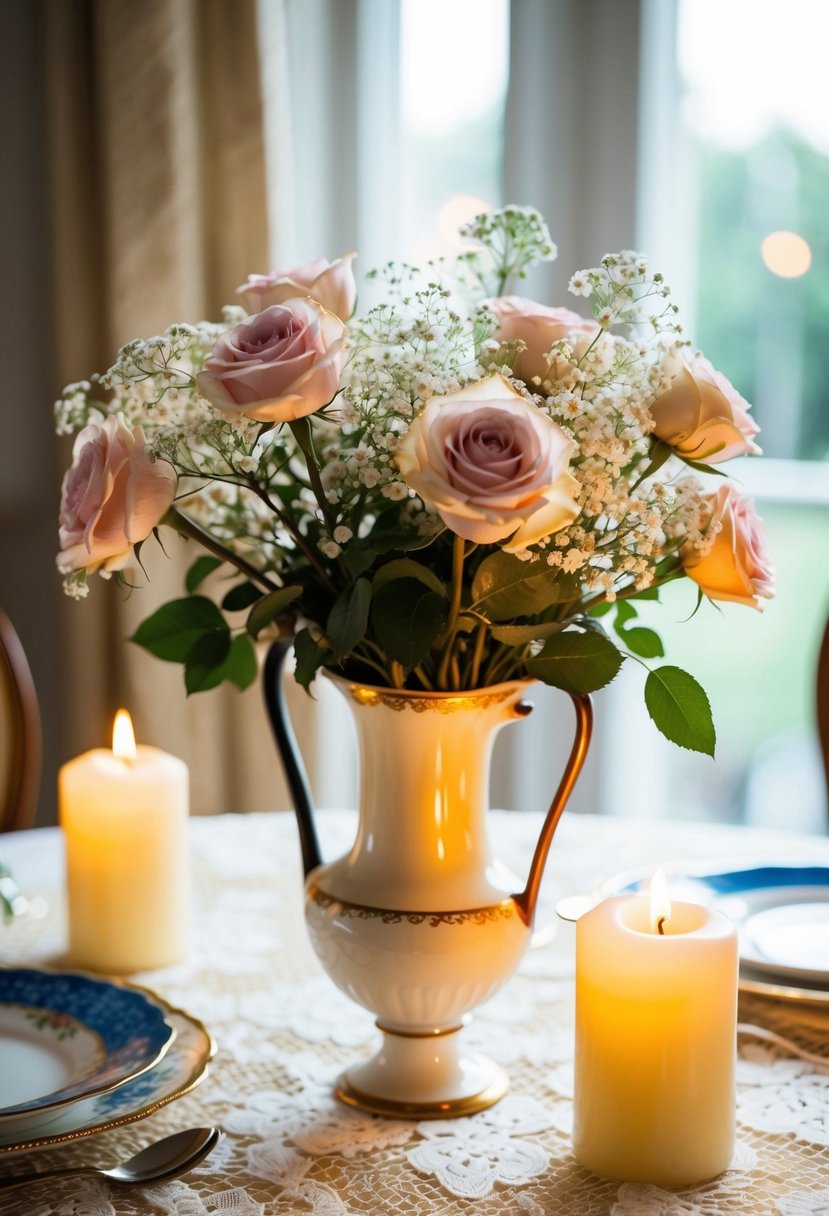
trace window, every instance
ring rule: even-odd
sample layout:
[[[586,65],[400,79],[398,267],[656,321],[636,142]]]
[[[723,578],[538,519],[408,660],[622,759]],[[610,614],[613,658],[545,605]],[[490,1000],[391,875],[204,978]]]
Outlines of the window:
[[[773,0],[630,0],[588,6],[577,0],[360,0],[288,0],[290,63],[304,65],[293,88],[296,184],[298,236],[289,262],[359,246],[363,270],[391,256],[418,262],[450,249],[457,223],[484,204],[529,203],[545,213],[562,256],[521,287],[523,294],[565,305],[568,274],[614,248],[643,247],[670,284],[693,340],[754,406],[766,455],[735,470],[764,517],[779,576],[779,594],[762,615],[740,606],[703,604],[693,620],[694,588],[675,584],[651,618],[666,643],[667,659],[696,674],[710,694],[720,737],[716,763],[668,745],[648,721],[641,699],[642,673],[632,663],[598,700],[596,742],[573,803],[581,809],[658,816],[773,819],[782,803],[766,796],[782,779],[787,790],[782,822],[790,827],[795,805],[805,827],[826,825],[812,726],[814,659],[829,603],[829,568],[822,559],[829,531],[829,400],[829,299],[825,263],[829,240],[829,117],[821,56],[829,34],[829,9],[811,0],[790,0],[783,17]],[[542,807],[570,744],[570,705],[543,689],[529,731],[504,732],[495,756],[495,801],[524,808]],[[350,174],[331,177],[356,147]],[[344,800],[341,786],[328,801]]]
[[[829,242],[829,120],[820,57],[829,29],[829,12],[804,0],[795,0],[781,21],[779,6],[760,0],[683,0],[677,9],[675,72],[674,180],[682,183],[678,205],[642,208],[653,220],[641,243],[662,245],[660,262],[690,323],[690,337],[753,405],[765,456],[736,470],[745,491],[756,498],[778,573],[778,593],[761,616],[739,606],[704,604],[691,622],[695,596],[681,584],[667,589],[658,615],[642,611],[662,633],[669,659],[695,673],[709,693],[719,731],[717,762],[663,748],[660,739],[645,748],[630,741],[640,735],[632,699],[614,692],[615,728],[607,762],[615,771],[628,770],[624,811],[657,816],[668,804],[677,815],[771,823],[786,827],[825,828],[825,797],[813,729],[816,656],[829,605],[829,572],[821,558],[829,539],[829,466],[816,463],[829,455],[829,349],[823,337],[829,327],[825,258]],[[654,150],[642,189],[655,191],[658,158],[666,149]],[[642,70],[656,73],[669,50],[666,28],[661,49]],[[643,81],[646,106],[657,102]]]
[[[401,165],[404,256],[416,264],[459,249],[458,226],[479,212],[503,204],[503,161],[504,111],[508,79],[508,0],[402,0],[401,27],[402,152]]]

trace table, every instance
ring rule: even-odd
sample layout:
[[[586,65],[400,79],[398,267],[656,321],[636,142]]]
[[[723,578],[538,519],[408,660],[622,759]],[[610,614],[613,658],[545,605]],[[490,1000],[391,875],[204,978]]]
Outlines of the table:
[[[218,1053],[202,1086],[140,1122],[62,1147],[0,1162],[0,1173],[72,1162],[109,1165],[163,1134],[189,1126],[219,1123],[227,1133],[221,1147],[187,1178],[137,1192],[83,1179],[46,1183],[0,1197],[2,1216],[112,1216],[116,1213],[168,1213],[182,1216],[266,1216],[309,1212],[324,1216],[418,1216],[422,1214],[555,1216],[712,1216],[717,1213],[772,1213],[783,1216],[829,1213],[829,1058],[825,1069],[796,1055],[796,1048],[829,1055],[829,1009],[778,1002],[754,995],[741,997],[740,1020],[772,1029],[792,1042],[783,1048],[741,1035],[738,1096],[738,1147],[730,1170],[710,1185],[679,1192],[601,1180],[577,1167],[570,1149],[573,930],[562,924],[550,941],[533,949],[506,988],[476,1014],[469,1034],[511,1072],[512,1091],[498,1106],[469,1119],[419,1123],[378,1119],[347,1109],[330,1097],[329,1083],[345,1063],[367,1052],[376,1033],[371,1018],[338,992],[319,968],[303,932],[299,854],[293,816],[277,813],[192,819],[191,836],[195,876],[195,939],[191,956],[179,966],[134,977],[206,1021],[218,1041]],[[554,902],[563,895],[584,892],[615,870],[683,859],[807,858],[829,865],[829,839],[698,824],[657,823],[573,815],[565,817],[555,841],[542,894],[538,924],[552,928]],[[0,930],[0,963],[55,963],[65,945],[62,841],[56,828],[0,837],[0,852],[27,895],[35,897],[32,912]],[[496,852],[520,873],[526,870],[539,822],[536,817],[494,812],[491,819]],[[332,811],[319,816],[325,856],[332,857],[349,845],[355,821],[351,813]]]

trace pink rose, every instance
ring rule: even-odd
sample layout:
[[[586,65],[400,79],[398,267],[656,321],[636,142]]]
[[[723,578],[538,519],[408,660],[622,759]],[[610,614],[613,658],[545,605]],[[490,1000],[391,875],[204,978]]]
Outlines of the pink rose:
[[[689,364],[678,362],[671,386],[649,407],[655,423],[655,434],[683,457],[708,464],[715,464],[741,454],[760,454],[761,449],[752,441],[759,428],[748,413],[750,406],[719,371],[698,351]]]
[[[550,349],[555,341],[566,340],[574,345],[583,338],[593,338],[599,331],[599,325],[566,308],[551,308],[517,296],[496,297],[483,302],[485,308],[497,317],[498,326],[493,335],[495,340],[502,343],[521,339],[527,348],[516,357],[514,368],[515,375],[529,385],[536,375],[543,381],[548,375]]]
[[[58,567],[65,572],[96,569],[115,570],[123,567],[129,559],[133,545],[147,538],[173,502],[177,481],[173,467],[164,460],[151,461],[146,452],[144,435],[140,426],[130,430],[121,414],[108,416],[103,423],[91,422],[76,436],[73,451],[73,463],[63,478],[60,515]]]
[[[738,602],[761,609],[763,599],[772,598],[775,590],[774,570],[767,550],[762,521],[756,514],[752,503],[743,497],[731,486],[724,486],[709,499],[711,514],[710,527],[718,529],[711,550],[702,557],[687,545],[682,554],[685,571],[711,599]]]
[[[341,320],[310,299],[291,299],[280,305],[275,305],[241,323],[219,339],[196,379],[199,392],[215,406],[226,413],[240,413],[261,421],[282,422],[291,421],[313,413],[331,401],[337,392],[340,376],[347,357],[345,326]]]
[[[519,551],[569,524],[578,513],[578,484],[567,469],[574,444],[554,421],[515,391],[501,376],[495,375],[448,396],[432,398],[401,439],[396,459],[406,481],[425,501],[434,504],[447,527],[470,542],[488,543],[510,537],[503,547],[508,552]]]
[[[311,298],[343,320],[347,320],[353,313],[356,301],[356,284],[351,264],[356,254],[350,253],[330,264],[326,259],[319,259],[289,271],[276,271],[269,275],[249,275],[247,283],[237,289],[250,313],[258,313],[273,305],[297,298]]]

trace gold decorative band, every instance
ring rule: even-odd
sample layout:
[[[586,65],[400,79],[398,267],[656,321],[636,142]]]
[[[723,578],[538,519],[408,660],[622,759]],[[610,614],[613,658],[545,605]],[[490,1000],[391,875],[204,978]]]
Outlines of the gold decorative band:
[[[422,1120],[461,1117],[477,1113],[495,1104],[505,1095],[509,1087],[508,1075],[498,1066],[493,1067],[497,1069],[493,1082],[484,1089],[474,1094],[442,1101],[422,1102],[410,1102],[367,1094],[350,1084],[346,1073],[341,1074],[334,1087],[335,1096],[346,1104],[369,1113],[401,1118],[408,1118]]]
[[[380,918],[386,924],[406,923],[416,925],[426,923],[433,927],[470,923],[481,925],[509,919],[520,914],[514,899],[510,897],[498,904],[481,907],[448,911],[412,910],[389,909],[355,903],[337,898],[322,890],[315,882],[308,887],[307,899],[325,909],[336,909],[336,915],[360,919]]]
[[[434,1039],[458,1033],[463,1027],[463,1022],[454,1026],[442,1029],[436,1029],[424,1032],[408,1031],[390,1028],[386,1026],[377,1019],[374,1024],[383,1034],[403,1038],[426,1039]]]
[[[448,714],[485,708],[503,703],[516,696],[516,685],[503,685],[492,689],[466,693],[433,693],[413,691],[401,691],[373,687],[340,681],[340,687],[357,704],[371,707],[382,706],[396,712],[407,710],[417,713],[432,712]]]

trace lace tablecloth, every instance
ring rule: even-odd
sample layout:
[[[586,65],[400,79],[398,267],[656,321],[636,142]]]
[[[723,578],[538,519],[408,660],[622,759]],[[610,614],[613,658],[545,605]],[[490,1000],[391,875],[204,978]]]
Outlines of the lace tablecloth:
[[[518,974],[474,1019],[470,1032],[478,1046],[509,1068],[512,1092],[493,1109],[465,1119],[420,1123],[379,1119],[345,1108],[330,1096],[330,1082],[345,1063],[367,1052],[376,1034],[371,1018],[340,994],[321,971],[307,943],[302,919],[299,853],[292,816],[273,814],[196,819],[191,822],[195,883],[195,935],[191,956],[180,966],[135,977],[206,1022],[218,1042],[218,1053],[202,1086],[144,1120],[70,1145],[0,1161],[0,1173],[74,1163],[112,1164],[165,1133],[191,1126],[219,1123],[227,1133],[218,1150],[186,1178],[138,1191],[82,1179],[43,1183],[0,1197],[0,1212],[9,1216],[110,1216],[114,1213],[169,1213],[184,1216],[266,1216],[310,1212],[325,1216],[416,1216],[439,1214],[555,1216],[663,1216],[724,1213],[829,1214],[829,1006],[824,1009],[743,995],[740,1020],[771,1029],[791,1042],[783,1047],[740,1036],[737,1149],[729,1172],[704,1187],[680,1191],[603,1181],[577,1166],[571,1152],[573,927],[554,927],[553,905],[562,895],[585,892],[615,870],[691,858],[784,858],[829,863],[829,841],[744,829],[566,816],[552,851],[538,921],[550,940],[529,952]],[[55,828],[2,837],[3,857],[34,904],[30,913],[0,930],[0,963],[56,964],[66,943],[61,837]],[[526,871],[539,820],[515,814],[492,813],[492,832],[499,855],[519,873]],[[345,850],[353,832],[353,815],[323,811],[320,822],[326,857]],[[825,1068],[797,1051],[827,1055]]]

